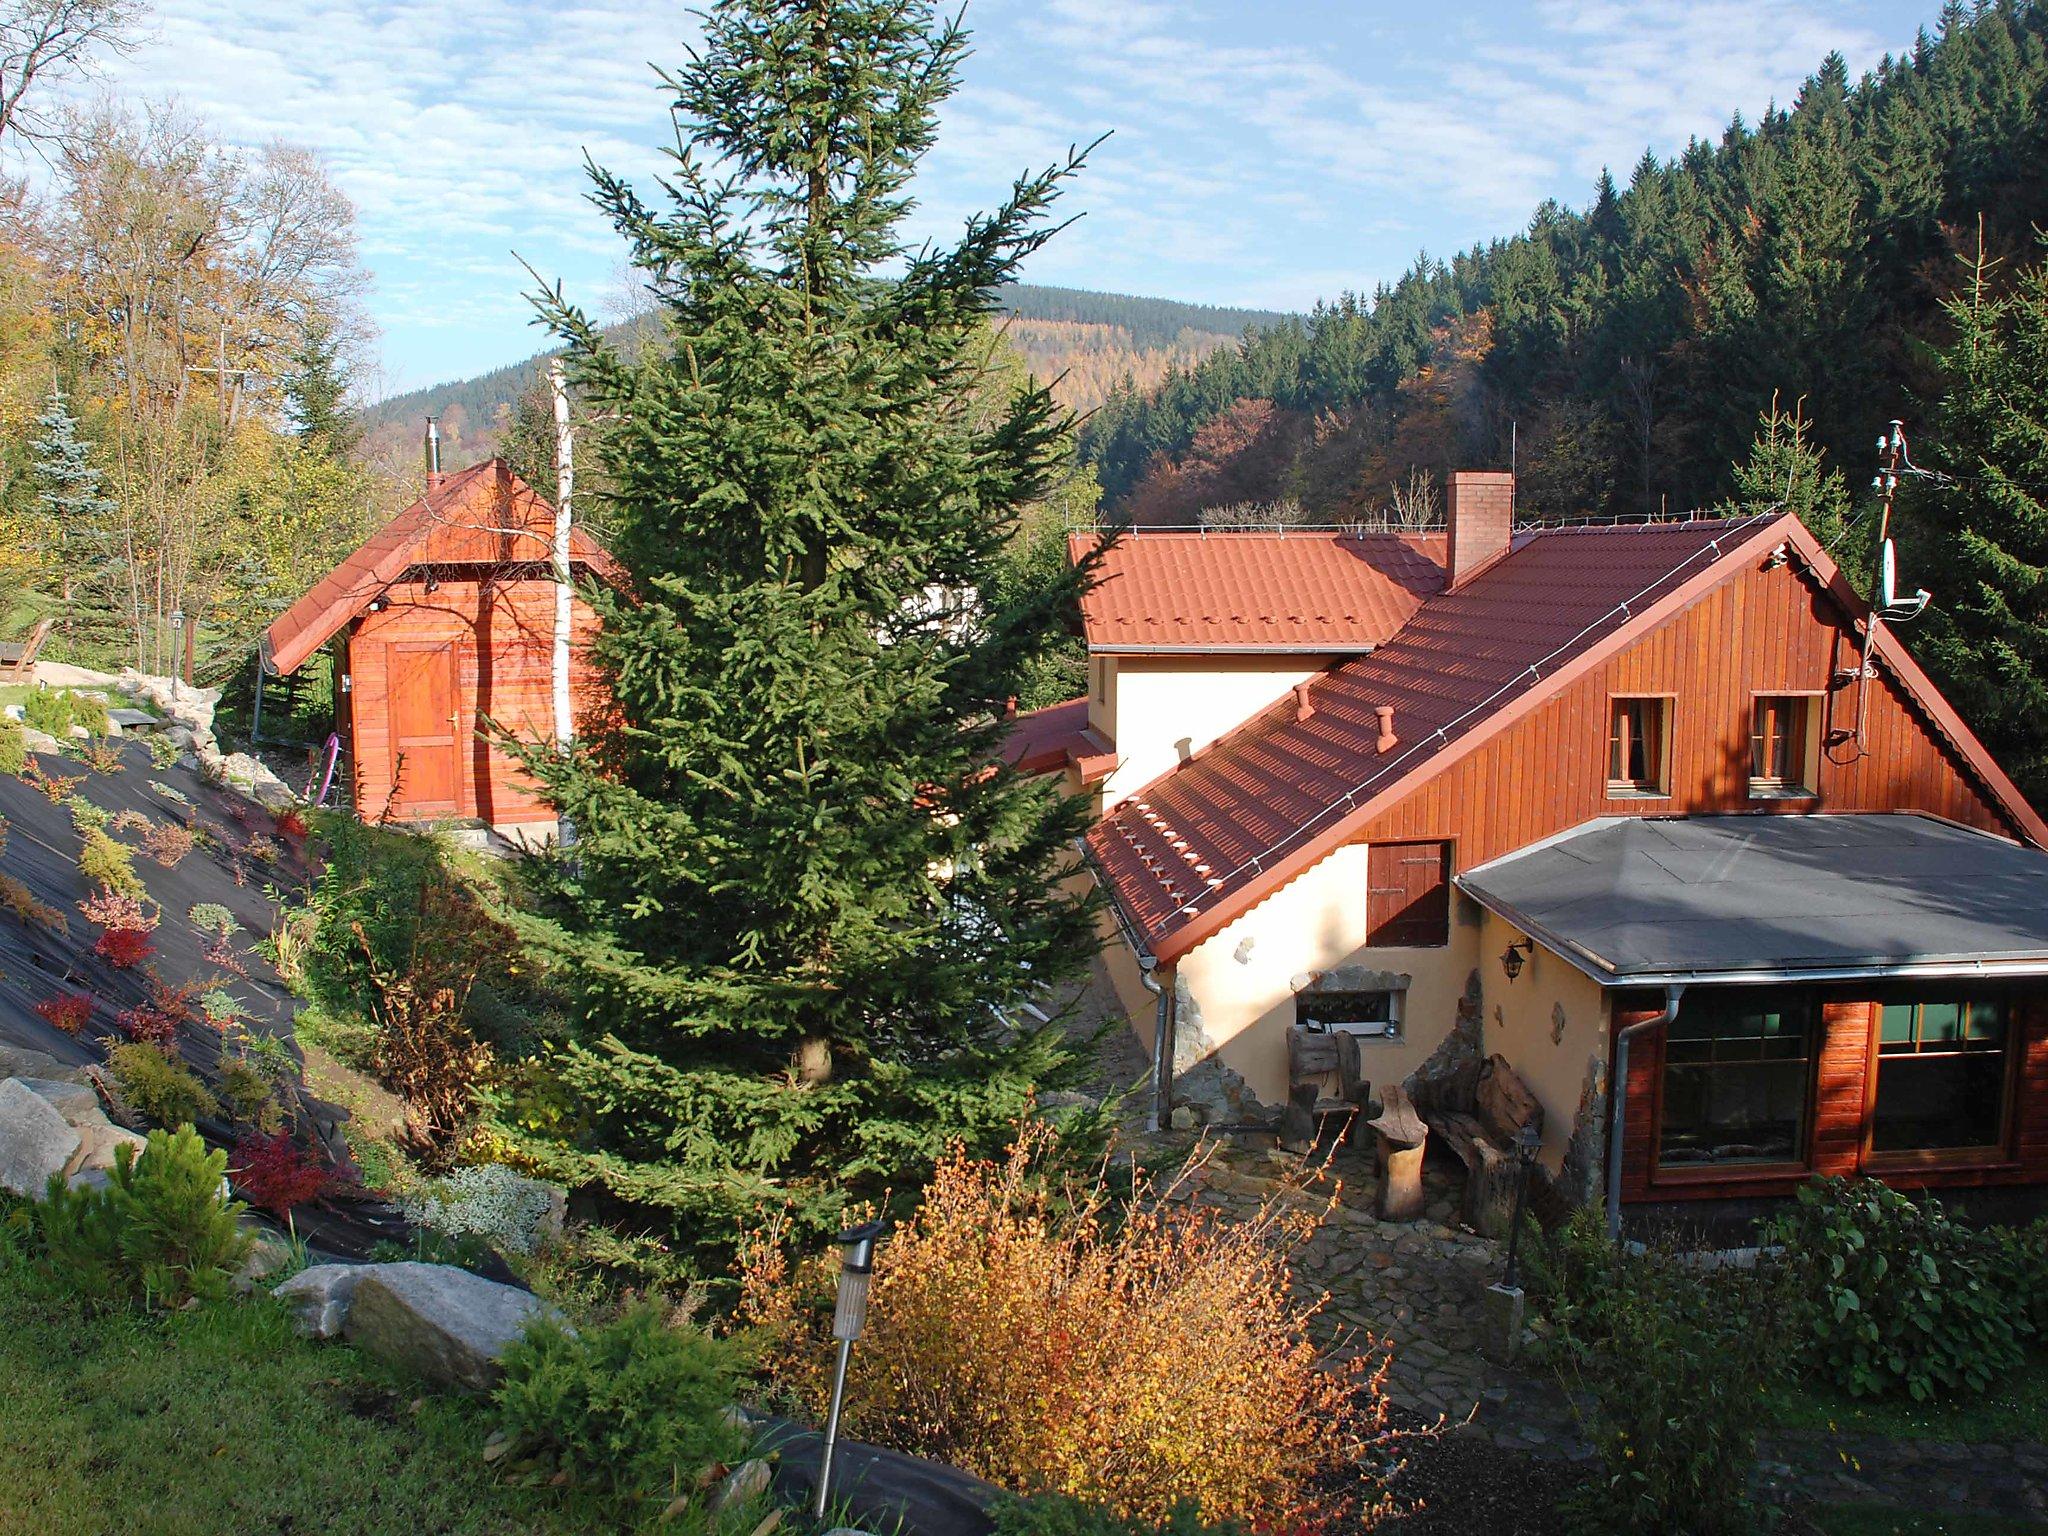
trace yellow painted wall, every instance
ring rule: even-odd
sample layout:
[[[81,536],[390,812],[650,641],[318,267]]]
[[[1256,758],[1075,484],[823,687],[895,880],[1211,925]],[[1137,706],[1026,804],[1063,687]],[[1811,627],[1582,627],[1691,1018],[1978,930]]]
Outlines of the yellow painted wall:
[[[1454,895],[1449,945],[1439,948],[1367,948],[1366,943],[1367,847],[1356,844],[1339,849],[1282,890],[1180,959],[1177,969],[1221,1062],[1244,1078],[1256,1094],[1270,1105],[1284,1104],[1287,1092],[1286,1029],[1294,1022],[1295,982],[1311,973],[1354,966],[1409,975],[1402,1039],[1365,1042],[1366,1072],[1375,1084],[1400,1081],[1422,1063],[1448,1032],[1478,952],[1477,908]],[[1176,1045],[1185,1039],[1191,1021],[1184,1015],[1176,1020]]]
[[[1575,966],[1537,945],[1516,980],[1509,982],[1498,959],[1509,943],[1525,936],[1490,912],[1484,912],[1478,939],[1482,990],[1482,1035],[1485,1053],[1503,1053],[1545,1109],[1541,1158],[1554,1173],[1561,1166],[1591,1061],[1605,1062],[1608,1009],[1603,989]],[[1562,1012],[1562,1033],[1558,1034],[1558,1009]]]
[[[1331,658],[1311,656],[1211,657],[1094,656],[1091,660],[1090,724],[1114,740],[1119,764],[1103,786],[1104,804],[1111,806],[1272,703],[1295,685],[1322,670]]]

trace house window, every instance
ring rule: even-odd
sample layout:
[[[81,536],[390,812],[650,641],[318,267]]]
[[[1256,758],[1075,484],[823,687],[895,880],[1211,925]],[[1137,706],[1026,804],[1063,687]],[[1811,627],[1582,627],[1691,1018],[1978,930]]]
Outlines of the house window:
[[[1660,795],[1668,792],[1666,765],[1668,738],[1668,701],[1660,697],[1618,698],[1611,701],[1608,753],[1608,791],[1610,795]]]
[[[1872,1152],[1892,1152],[1996,1147],[2003,1142],[2011,1022],[2009,1005],[2000,998],[1950,998],[1884,1002],[1881,1006],[1877,1078],[1871,1124]]]
[[[1800,695],[1765,695],[1755,698],[1752,712],[1750,794],[1759,797],[1807,796],[1814,793],[1815,765],[1813,757],[1815,697]]]
[[[1446,842],[1373,843],[1368,853],[1368,947],[1436,947],[1448,944],[1450,845]]]
[[[1803,1160],[1809,1109],[1815,1010],[1807,994],[1781,989],[1700,989],[1685,996],[1678,1014],[1665,1029],[1658,1159],[1662,1166],[1795,1163]]]
[[[1296,999],[1296,1023],[1309,1033],[1347,1033],[1397,1040],[1401,1035],[1401,994],[1390,990],[1366,991],[1322,991],[1299,994]]]

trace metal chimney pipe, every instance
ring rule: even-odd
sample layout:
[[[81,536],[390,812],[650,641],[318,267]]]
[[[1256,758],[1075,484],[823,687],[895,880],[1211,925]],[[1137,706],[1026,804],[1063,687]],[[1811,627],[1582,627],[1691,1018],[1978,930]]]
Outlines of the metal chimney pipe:
[[[437,419],[431,415],[426,418],[426,431],[424,443],[425,467],[428,486],[432,488],[441,478],[440,434]]]

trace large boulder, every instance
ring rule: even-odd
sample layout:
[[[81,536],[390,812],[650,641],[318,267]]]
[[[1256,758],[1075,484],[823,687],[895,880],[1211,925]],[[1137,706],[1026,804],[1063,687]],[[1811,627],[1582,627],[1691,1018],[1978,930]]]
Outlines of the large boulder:
[[[69,1125],[82,1130],[87,1125],[105,1118],[95,1091],[88,1084],[56,1079],[45,1079],[21,1075],[15,1079],[50,1105]]]
[[[298,1333],[318,1339],[338,1337],[343,1331],[356,1285],[363,1274],[377,1265],[335,1263],[308,1267],[276,1287],[272,1293],[290,1309]]]
[[[217,758],[202,756],[202,767],[220,782],[272,810],[296,804],[298,797],[269,767],[250,754],[237,753]]]
[[[503,1376],[499,1358],[535,1318],[558,1315],[553,1307],[531,1293],[449,1266],[407,1262],[369,1266],[356,1280],[344,1323],[344,1335],[359,1347],[384,1360],[407,1367],[434,1385],[479,1392],[489,1390]]]
[[[46,1099],[14,1077],[0,1082],[0,1186],[17,1195],[41,1198],[51,1177],[68,1174],[82,1142],[79,1133]]]
[[[27,1047],[0,1042],[0,1078],[9,1077],[82,1083],[86,1080],[83,1068],[63,1061],[45,1052]]]

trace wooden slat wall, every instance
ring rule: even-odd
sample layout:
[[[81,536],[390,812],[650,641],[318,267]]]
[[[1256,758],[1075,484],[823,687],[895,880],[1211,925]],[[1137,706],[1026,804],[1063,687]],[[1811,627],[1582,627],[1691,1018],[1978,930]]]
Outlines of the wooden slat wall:
[[[1751,696],[1755,693],[1828,690],[1834,673],[1860,659],[1831,601],[1790,565],[1737,575],[1373,820],[1361,842],[1456,836],[1458,869],[1467,869],[1596,816],[1766,810],[1778,812],[1920,810],[2005,834],[2014,830],[1883,670],[1867,689],[1866,742],[1860,756],[1851,742],[1823,748],[1818,798],[1758,802],[1747,794]],[[1606,795],[1605,757],[1611,694],[1673,694],[1669,797],[1614,799]],[[1828,691],[1819,710],[1821,733],[1854,729],[1858,690],[1852,685]]]
[[[473,723],[483,714],[527,739],[541,739],[552,730],[551,672],[554,587],[543,579],[491,584],[447,579],[430,595],[421,584],[399,584],[389,589],[390,608],[365,618],[350,641],[352,734],[358,814],[373,820],[384,815],[391,799],[394,769],[389,730],[389,646],[396,641],[435,641],[458,646],[457,709]],[[458,816],[480,818],[496,826],[552,821],[555,812],[535,797],[532,781],[496,743],[478,733],[458,764]],[[585,654],[596,629],[596,617],[580,599],[575,603],[572,687],[580,698],[592,682]]]

